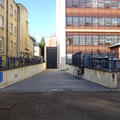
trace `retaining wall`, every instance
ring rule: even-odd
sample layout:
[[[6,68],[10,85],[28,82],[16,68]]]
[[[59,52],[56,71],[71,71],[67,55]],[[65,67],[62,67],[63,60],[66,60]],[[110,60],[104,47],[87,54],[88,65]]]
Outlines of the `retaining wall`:
[[[0,72],[0,88],[2,88],[10,85],[25,79],[33,76],[40,73],[41,72],[45,71],[46,69],[46,63],[42,63],[42,64],[33,65],[19,68],[12,69],[3,71]]]
[[[86,68],[84,70],[84,75],[81,76],[82,78],[93,82],[101,85],[105,87],[112,88],[117,88],[118,87],[117,83],[118,79],[118,73],[114,72],[111,72],[99,70]],[[68,65],[67,68],[67,72],[71,74],[73,74],[73,72],[75,68],[75,67]]]

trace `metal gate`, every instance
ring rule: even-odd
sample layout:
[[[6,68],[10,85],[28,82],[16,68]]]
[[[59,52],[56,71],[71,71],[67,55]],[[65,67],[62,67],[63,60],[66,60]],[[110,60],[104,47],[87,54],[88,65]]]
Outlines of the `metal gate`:
[[[47,50],[47,68],[50,69],[56,69],[57,67],[57,47],[47,47],[46,50],[47,48],[46,52]]]

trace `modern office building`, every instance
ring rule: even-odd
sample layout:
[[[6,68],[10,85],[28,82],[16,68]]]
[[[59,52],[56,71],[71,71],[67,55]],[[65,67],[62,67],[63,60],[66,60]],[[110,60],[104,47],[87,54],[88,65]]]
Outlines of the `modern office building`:
[[[120,0],[57,0],[57,22],[56,35],[57,39],[59,42],[59,67],[64,69],[67,63],[71,63],[73,53],[81,51],[84,53],[91,53],[89,52],[98,53],[107,53],[111,50],[107,47],[116,44],[120,42]]]

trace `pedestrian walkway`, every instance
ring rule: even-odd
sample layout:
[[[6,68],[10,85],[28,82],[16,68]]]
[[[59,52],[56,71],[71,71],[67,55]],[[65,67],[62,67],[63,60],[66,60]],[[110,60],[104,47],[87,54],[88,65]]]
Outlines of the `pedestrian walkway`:
[[[110,90],[94,83],[90,82],[86,80],[76,78],[72,75],[67,73],[67,72],[59,70],[46,70],[46,71],[35,76],[28,79],[27,79],[15,84],[8,87],[0,90],[0,92],[43,92],[60,91],[68,91],[66,92],[71,91],[105,91]]]

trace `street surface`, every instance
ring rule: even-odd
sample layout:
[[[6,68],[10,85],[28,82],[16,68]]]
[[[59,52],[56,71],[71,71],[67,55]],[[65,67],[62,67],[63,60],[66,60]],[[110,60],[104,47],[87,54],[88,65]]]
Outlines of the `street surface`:
[[[112,91],[108,89],[93,83],[86,80],[80,80],[69,74],[64,71],[54,70],[47,70],[47,71],[33,77],[20,82],[6,88],[0,90],[0,120],[120,120],[120,92],[112,92]]]
[[[64,71],[56,70],[48,70],[44,72],[31,78],[25,80],[11,86],[1,90],[0,91],[5,92],[42,92],[59,91],[103,91],[108,90],[108,89],[94,83],[90,82],[86,80],[81,80],[77,78],[76,78],[72,75],[69,74]]]

